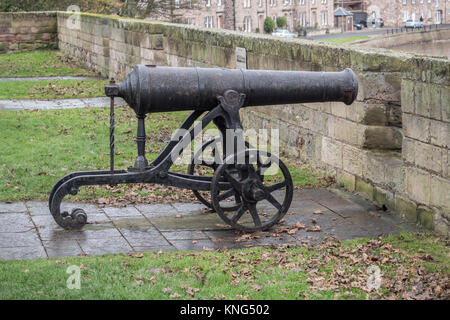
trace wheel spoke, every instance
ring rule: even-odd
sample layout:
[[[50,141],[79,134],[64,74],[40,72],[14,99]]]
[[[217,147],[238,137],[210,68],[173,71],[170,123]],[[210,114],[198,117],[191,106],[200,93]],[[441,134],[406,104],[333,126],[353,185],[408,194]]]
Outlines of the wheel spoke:
[[[230,197],[231,196],[235,195],[235,193],[234,189],[230,189],[218,195],[218,197],[217,197],[219,201],[222,201]]]
[[[239,180],[235,178],[232,174],[228,173],[225,169],[224,175],[228,181],[234,188],[239,190],[241,186],[241,184]]]
[[[248,206],[248,208],[253,219],[254,223],[256,227],[261,227],[262,225],[260,220],[259,215],[256,208],[256,204],[251,204],[253,205]]]
[[[245,211],[245,207],[243,204],[233,216],[231,219],[231,220],[233,223],[237,223],[237,222],[242,216]]]
[[[280,203],[269,193],[267,193],[267,199],[274,207],[280,211],[282,210],[282,207]]]
[[[283,182],[279,182],[265,187],[268,192],[270,193],[274,191],[282,188],[286,186],[286,180],[281,181]]]

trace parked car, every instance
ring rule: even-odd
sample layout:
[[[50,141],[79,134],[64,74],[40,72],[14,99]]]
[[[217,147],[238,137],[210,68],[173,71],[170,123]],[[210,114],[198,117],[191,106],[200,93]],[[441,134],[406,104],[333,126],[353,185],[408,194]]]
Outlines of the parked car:
[[[294,38],[295,36],[295,34],[290,32],[289,30],[285,29],[277,29],[279,30],[275,30],[272,34],[272,36],[282,37],[283,38]]]
[[[354,29],[358,30],[362,30],[364,26],[361,24],[355,24],[353,25]]]
[[[419,20],[414,20],[410,19],[405,22],[405,28],[408,29],[416,29],[423,28],[423,22],[422,22]]]

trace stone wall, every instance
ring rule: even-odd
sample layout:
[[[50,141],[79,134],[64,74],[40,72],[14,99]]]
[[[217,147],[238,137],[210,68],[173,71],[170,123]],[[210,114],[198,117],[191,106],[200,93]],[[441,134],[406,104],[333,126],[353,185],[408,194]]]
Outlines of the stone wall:
[[[381,36],[374,37],[369,39],[360,40],[357,42],[358,46],[363,46],[373,48],[379,48],[394,49],[397,47],[407,45],[409,44],[426,45],[432,42],[450,42],[450,28],[445,29],[437,29],[424,31],[406,32],[394,34],[390,34]]]
[[[269,36],[200,28],[174,24],[82,14],[80,29],[67,28],[68,13],[58,13],[59,46],[62,51],[105,75],[113,76],[120,80],[138,63],[177,66],[216,66],[232,68],[236,66],[235,47],[244,47],[247,51],[248,69],[309,70],[335,71],[350,67],[358,74],[360,88],[357,101],[350,106],[339,103],[321,103],[248,108],[241,112],[246,128],[279,128],[284,157],[298,158],[335,175],[340,185],[403,215],[408,220],[420,223],[443,234],[449,234],[450,208],[449,144],[450,140],[450,64],[449,60],[393,52],[381,49],[366,49],[332,45],[296,39],[275,39]]]
[[[19,51],[27,51],[37,49],[57,48],[57,27],[56,12],[32,12],[30,13],[0,13],[0,53]]]

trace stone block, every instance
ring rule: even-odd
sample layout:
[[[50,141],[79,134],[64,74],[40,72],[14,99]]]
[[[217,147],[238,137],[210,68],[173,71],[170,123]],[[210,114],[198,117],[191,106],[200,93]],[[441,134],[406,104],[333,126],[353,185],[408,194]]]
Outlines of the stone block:
[[[450,212],[450,180],[437,176],[432,175],[431,180],[431,204],[437,207],[442,208]]]
[[[386,164],[384,163],[382,155],[372,152],[366,152],[366,156],[363,160],[363,177],[367,180],[376,183],[381,184],[385,184],[385,170]]]
[[[328,135],[333,138],[346,143],[358,146],[362,146],[365,138],[364,133],[366,126],[344,119],[336,117],[330,117],[328,124]],[[314,122],[310,128],[314,131]]]
[[[374,187],[374,200],[380,207],[384,206],[390,210],[395,210],[395,203],[394,194],[391,192],[387,190],[383,189],[379,187]]]
[[[436,85],[437,84],[431,84],[430,87],[430,99],[429,103],[430,113],[430,118],[438,120],[442,120],[442,114],[441,110],[445,107],[442,100],[443,92],[445,89],[445,87]]]
[[[406,220],[411,222],[416,223],[418,218],[417,208],[417,204],[415,202],[410,200],[407,196],[399,195],[401,194],[395,194],[395,211],[402,215]]]
[[[410,167],[406,167],[406,190],[408,194],[412,199],[424,204],[430,204],[431,182],[431,175],[429,172],[416,168]]]
[[[416,166],[434,171],[440,174],[442,166],[442,149],[438,147],[428,144],[417,141],[415,143],[415,162]]]
[[[365,128],[365,133],[364,135],[365,139],[363,147],[368,149],[383,150],[400,150],[402,147],[403,134],[401,129],[396,127],[376,126],[369,126]]]
[[[403,130],[404,136],[424,142],[430,142],[430,121],[432,120],[426,118],[414,115],[407,114],[403,113]]]
[[[415,93],[415,112],[413,113],[420,115],[424,117],[430,117],[430,103],[431,85],[426,83],[421,82],[417,82],[414,87]]]
[[[347,112],[347,105],[341,102],[330,102],[331,113],[336,116],[343,118],[346,118]]]
[[[431,143],[440,146],[447,148],[449,148],[450,146],[450,124],[446,122],[431,120],[430,127],[430,131]]]
[[[409,113],[414,113],[415,111],[415,82],[413,81],[403,79],[401,83],[402,84],[401,91],[401,103],[403,111]]]
[[[345,188],[347,190],[352,192],[355,191],[355,182],[356,184],[355,176],[346,172],[339,170],[337,173],[337,183],[341,186]]]
[[[417,209],[418,217],[418,223],[424,227],[429,230],[433,230],[434,228],[434,213],[432,209],[428,207],[421,205],[419,205]]]
[[[163,35],[161,34],[150,35],[151,48],[155,50],[163,50],[164,48],[164,46]]]
[[[387,124],[388,120],[387,115],[386,108],[384,105],[376,104],[367,104],[364,109],[364,115],[361,121],[364,124],[374,126],[384,126]]]
[[[343,144],[343,169],[355,175],[362,176],[362,170],[363,166],[362,162],[364,157],[364,152],[362,149],[350,146],[351,145]]]
[[[396,192],[405,192],[405,169],[403,161],[398,157],[394,157],[389,160],[385,161],[385,180],[386,178],[385,184],[392,190]]]
[[[359,84],[359,88],[361,88],[361,92],[358,96],[358,101],[363,101],[372,99],[386,101],[401,101],[401,73],[360,73],[358,76]]]
[[[441,107],[442,115],[441,119],[444,121],[448,123],[450,122],[450,87],[448,86],[443,86],[441,90]]]
[[[411,164],[415,164],[415,143],[416,141],[406,137],[403,139],[402,148],[402,159],[407,163]]]
[[[321,161],[322,161],[327,164],[331,165],[338,168],[342,168],[342,143],[339,142],[331,139],[327,137],[322,137],[321,157]]]
[[[443,173],[443,176],[447,178],[450,178],[450,150],[444,149],[442,150],[443,154],[443,159],[442,163],[443,167],[442,169]]]
[[[373,184],[370,183],[365,181],[359,177],[356,177],[355,182],[355,190],[360,193],[366,198],[370,200],[373,200],[374,198],[374,189]]]

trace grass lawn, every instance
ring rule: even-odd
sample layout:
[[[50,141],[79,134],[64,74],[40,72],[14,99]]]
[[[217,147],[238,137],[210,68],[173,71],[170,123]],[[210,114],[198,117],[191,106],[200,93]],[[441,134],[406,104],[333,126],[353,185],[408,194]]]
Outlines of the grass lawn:
[[[368,39],[371,37],[367,36],[352,36],[354,37],[337,38],[321,40],[319,41],[323,42],[339,44],[348,44],[354,42],[358,40]]]
[[[0,78],[15,77],[32,77],[55,76],[97,76],[94,72],[88,70],[72,60],[70,57],[64,56],[58,51],[54,50],[50,51],[36,51],[20,53],[16,53],[0,54]]]
[[[90,80],[50,80],[28,81],[22,81],[0,82],[0,100],[15,99],[60,99],[73,98],[96,97],[104,96],[104,86],[109,82],[106,80]]]
[[[29,199],[46,200],[51,189],[56,182],[65,175],[72,171],[109,169],[109,108],[85,108],[64,110],[2,111],[0,115],[0,183],[0,201],[13,201]],[[106,186],[90,186],[82,188],[75,199],[98,199],[104,197],[111,197],[117,199],[151,202],[159,202],[163,200],[184,201],[193,201],[184,190],[155,185],[120,185],[113,188]],[[134,164],[136,153],[135,137],[137,122],[133,112],[129,107],[116,108],[116,168],[126,168]],[[146,147],[148,159],[153,160],[188,113],[183,111],[169,114],[150,114],[145,121],[148,137]],[[329,184],[329,180],[310,170],[291,165],[291,173],[296,186],[320,186]],[[186,171],[186,166],[179,165],[175,170]]]
[[[257,248],[219,252],[214,251],[192,252],[160,252],[110,255],[60,259],[45,259],[21,261],[0,261],[0,299],[368,299],[430,299],[449,299],[448,281],[450,260],[447,240],[428,234],[409,234],[405,233],[379,240],[359,239],[341,243],[334,240],[327,241],[320,245],[277,249],[265,249]],[[68,289],[66,285],[69,275],[66,271],[70,265],[80,266],[80,289]],[[371,291],[367,289],[369,270],[379,266],[380,287]]]

